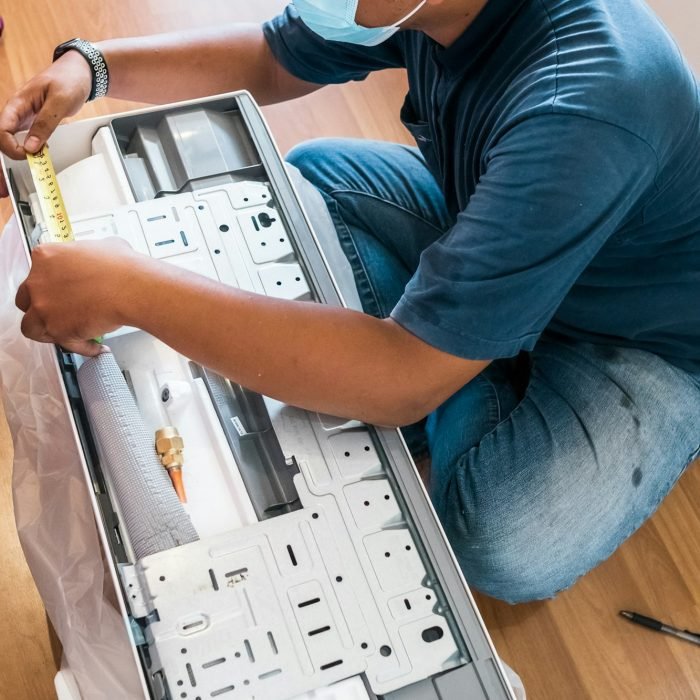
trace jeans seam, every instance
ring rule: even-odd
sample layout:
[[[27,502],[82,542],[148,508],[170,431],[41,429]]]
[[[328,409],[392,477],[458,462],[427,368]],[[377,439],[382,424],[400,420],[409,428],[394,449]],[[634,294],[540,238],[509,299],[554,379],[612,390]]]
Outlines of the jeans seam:
[[[495,433],[499,428],[507,422],[513,419],[516,413],[520,411],[525,403],[527,394],[520,399],[520,400],[510,413],[502,419],[500,419],[500,405],[499,408],[499,420],[489,431],[482,436],[478,443],[474,445],[456,458],[454,465],[449,471],[450,476],[449,481],[453,482],[457,481],[461,472],[466,469],[466,465],[472,453],[479,449],[484,440]],[[466,509],[461,488],[457,484],[457,490],[460,509],[462,516],[466,516]],[[484,378],[484,380],[489,382],[493,386],[490,381]]]
[[[698,445],[694,452],[692,452],[686,465],[686,470],[688,466],[690,466],[699,456],[700,458],[700,445]]]
[[[359,190],[345,189],[333,189],[329,191],[323,190],[329,197],[334,197],[337,195],[348,195],[366,197],[382,204],[387,205],[400,211],[418,220],[424,224],[430,227],[440,234],[444,234],[447,230],[436,225],[421,215],[416,213],[397,203],[373,194]]]
[[[492,435],[503,425],[514,417],[515,413],[522,408],[528,396],[524,396],[514,407],[512,411],[501,420],[500,418],[498,421],[491,429],[482,436],[478,443],[470,448],[460,456],[456,465],[459,466],[458,463],[467,458],[473,451],[478,449],[483,441]]]
[[[489,431],[489,432],[501,422],[501,405],[497,390],[492,382],[486,377],[481,374],[477,376],[477,380],[486,385],[489,390],[490,394],[488,402],[488,415],[489,425],[493,427]]]
[[[342,228],[344,234],[341,239],[340,230],[338,233],[341,244],[345,243],[352,247],[353,255],[356,259],[357,263],[353,265],[353,261],[349,260],[356,280],[358,275],[358,264],[362,274],[362,281],[366,283],[378,316],[384,315],[385,311],[379,299],[364,262],[358,250],[351,232],[338,210],[338,204],[331,196],[326,193],[329,201],[325,201],[336,226]],[[358,289],[358,290],[362,298],[361,290]],[[361,298],[363,305],[365,300]]]
[[[448,468],[449,477],[445,486],[447,490],[457,479],[458,473],[464,466],[465,461],[473,450],[477,449],[481,443],[487,436],[492,434],[501,425],[512,416],[514,411],[521,406],[524,400],[521,400],[509,415],[501,420],[501,406],[497,391],[494,385],[488,378],[483,376],[483,374],[479,374],[473,381],[480,381],[487,385],[492,396],[488,402],[488,419],[492,427],[489,431],[482,436],[478,443],[456,457],[452,466]],[[466,514],[461,489],[457,487],[458,496],[460,504],[460,510],[464,516]]]

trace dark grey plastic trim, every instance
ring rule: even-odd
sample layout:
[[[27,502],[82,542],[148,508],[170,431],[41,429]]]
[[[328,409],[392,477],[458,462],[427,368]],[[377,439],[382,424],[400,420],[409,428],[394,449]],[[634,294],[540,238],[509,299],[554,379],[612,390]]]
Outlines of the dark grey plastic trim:
[[[295,461],[287,462],[275,432],[262,396],[233,383],[209,370],[191,362],[190,367],[193,376],[202,380],[210,397],[226,439],[240,469],[242,479],[259,520],[264,520],[298,510],[302,508],[293,480],[299,470]]]

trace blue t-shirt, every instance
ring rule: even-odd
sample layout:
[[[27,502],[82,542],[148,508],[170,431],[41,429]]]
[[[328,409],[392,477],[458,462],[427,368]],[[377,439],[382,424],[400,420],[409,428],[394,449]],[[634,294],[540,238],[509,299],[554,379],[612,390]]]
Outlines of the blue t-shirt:
[[[453,228],[423,252],[418,269],[391,316],[406,329],[437,348],[468,359],[496,359],[532,349],[543,331],[596,343],[636,347],[653,352],[690,371],[700,370],[700,100],[697,82],[673,40],[642,0],[491,0],[468,29],[452,46],[445,49],[421,32],[404,30],[374,49],[323,40],[305,27],[292,7],[265,26],[265,34],[275,56],[288,71],[306,81],[325,84],[364,79],[370,71],[391,67],[406,67],[410,88],[401,114],[445,195],[456,222]]]

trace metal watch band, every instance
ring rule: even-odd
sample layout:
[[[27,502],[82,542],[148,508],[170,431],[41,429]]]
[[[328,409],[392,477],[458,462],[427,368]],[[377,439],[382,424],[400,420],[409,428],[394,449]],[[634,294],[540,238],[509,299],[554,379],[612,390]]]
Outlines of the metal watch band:
[[[92,86],[90,94],[87,100],[89,102],[106,95],[109,85],[109,73],[105,59],[102,53],[96,46],[89,42],[79,38],[75,38],[61,44],[54,50],[53,61],[55,61],[70,50],[74,50],[80,53],[87,61],[90,67],[92,74]]]

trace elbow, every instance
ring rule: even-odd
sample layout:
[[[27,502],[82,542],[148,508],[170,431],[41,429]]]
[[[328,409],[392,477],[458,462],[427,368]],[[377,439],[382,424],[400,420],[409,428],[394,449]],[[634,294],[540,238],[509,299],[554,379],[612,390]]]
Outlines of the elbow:
[[[426,418],[434,409],[424,404],[419,405],[421,406],[409,407],[404,408],[397,417],[394,427],[399,428],[405,427],[419,422]]]
[[[481,372],[490,363],[485,360],[467,360],[436,349],[405,330],[391,319],[380,321],[390,341],[381,346],[382,351],[375,353],[378,343],[367,343],[374,353],[371,359],[374,369],[366,378],[364,398],[371,417],[366,417],[365,422],[392,428],[404,427],[421,421]]]
[[[402,397],[389,405],[383,406],[381,411],[372,412],[376,414],[364,421],[385,428],[396,429],[408,426],[418,422],[422,420],[430,414],[436,407],[433,402],[421,399],[417,397]]]

